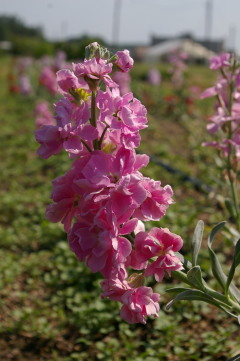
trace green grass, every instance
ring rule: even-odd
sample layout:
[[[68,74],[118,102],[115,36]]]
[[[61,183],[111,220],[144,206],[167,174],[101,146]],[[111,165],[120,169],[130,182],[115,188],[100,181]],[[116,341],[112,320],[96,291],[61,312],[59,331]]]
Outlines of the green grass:
[[[183,302],[176,304],[170,312],[166,312],[164,306],[169,298],[163,291],[173,283],[170,279],[154,288],[161,293],[161,311],[158,320],[149,320],[147,325],[128,325],[119,318],[119,304],[100,299],[100,276],[89,271],[84,264],[80,263],[69,249],[65,233],[60,224],[51,224],[45,220],[45,207],[50,201],[51,181],[69,168],[69,162],[65,153],[45,161],[36,156],[37,145],[34,139],[34,117],[33,113],[36,97],[25,98],[7,91],[6,75],[10,68],[10,58],[0,59],[1,67],[0,109],[1,113],[0,152],[1,156],[0,223],[0,359],[6,361],[14,360],[21,361],[69,361],[80,360],[128,361],[225,360],[239,350],[239,341],[238,326],[220,312],[199,303],[192,304]],[[198,110],[186,119],[173,120],[170,114],[164,114],[163,89],[151,89],[140,79],[146,71],[144,65],[136,69],[134,76],[134,88],[137,96],[144,98],[144,88],[149,94],[149,129],[142,132],[143,143],[140,150],[157,155],[162,160],[207,183],[221,190],[221,183],[217,184],[217,170],[209,171],[215,162],[208,151],[200,147],[205,135],[205,124]],[[151,163],[144,173],[153,178],[172,185],[175,193],[175,204],[171,206],[160,224],[183,236],[185,243],[184,253],[188,254],[192,231],[198,219],[203,218],[206,222],[207,232],[215,222],[224,218],[224,210],[216,208],[216,201],[210,200],[206,194],[198,192],[192,188],[191,184],[183,183],[180,178]],[[188,77],[194,84],[194,77],[200,77],[201,82],[207,84],[211,80],[203,78],[209,73],[202,67],[192,69]],[[206,258],[206,252],[204,249],[201,255],[203,267],[207,273],[209,265]],[[197,138],[193,133],[197,126],[198,132]],[[226,255],[230,254],[226,243]],[[170,83],[166,78],[166,88]],[[227,258],[223,254],[223,262]],[[223,246],[218,244],[220,251]]]

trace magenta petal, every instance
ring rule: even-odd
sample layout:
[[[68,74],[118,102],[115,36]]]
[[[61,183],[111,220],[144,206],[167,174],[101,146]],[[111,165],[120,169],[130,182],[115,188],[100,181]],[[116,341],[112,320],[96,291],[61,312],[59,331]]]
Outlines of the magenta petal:
[[[98,138],[98,132],[96,128],[89,124],[88,124],[84,126],[79,135],[83,140],[92,141]]]

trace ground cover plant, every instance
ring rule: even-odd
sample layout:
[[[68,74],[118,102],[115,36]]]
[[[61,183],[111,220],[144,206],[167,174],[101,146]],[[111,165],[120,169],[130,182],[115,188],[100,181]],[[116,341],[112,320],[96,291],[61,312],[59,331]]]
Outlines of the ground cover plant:
[[[99,301],[100,279],[97,274],[91,274],[84,265],[79,263],[69,249],[65,234],[59,225],[49,223],[45,220],[43,208],[49,203],[50,184],[48,179],[57,177],[68,169],[68,159],[62,154],[58,158],[41,161],[35,154],[37,147],[32,136],[34,130],[33,113],[36,99],[7,94],[7,86],[2,88],[2,120],[3,126],[1,138],[2,150],[6,155],[2,163],[2,180],[3,178],[1,221],[1,271],[2,275],[1,294],[1,358],[8,360],[23,360],[27,357],[38,360],[83,360],[87,359],[122,360],[174,360],[183,359],[194,360],[198,359],[205,360],[217,359],[224,360],[238,351],[237,346],[239,342],[238,329],[226,316],[200,304],[176,304],[173,311],[167,314],[163,307],[157,320],[151,320],[147,326],[128,325],[120,320],[118,306],[108,301]],[[169,118],[157,118],[156,114],[150,117],[149,133],[144,138],[142,150],[156,155],[168,163],[174,162],[177,167],[194,176],[202,176],[202,181],[216,187],[214,173],[210,174],[204,167],[206,163],[211,164],[212,160],[204,149],[200,148],[201,140],[197,143],[191,139],[191,125],[171,122]],[[190,248],[188,244],[197,219],[201,218],[205,220],[208,232],[214,223],[220,221],[225,210],[216,208],[216,212],[212,212],[207,195],[195,190],[190,183],[183,183],[180,178],[153,164],[144,174],[162,180],[163,184],[170,183],[176,191],[175,203],[161,222],[161,227],[171,224],[173,231],[182,235],[186,244],[186,254]],[[171,154],[167,149],[175,144],[177,134],[180,147]],[[223,256],[226,262],[231,257],[228,242]],[[3,83],[8,69],[8,62],[3,60]],[[203,132],[202,119],[189,119],[197,124]],[[201,256],[205,269],[209,267],[204,251]],[[163,284],[154,289],[162,294]],[[135,84],[143,84],[136,75]],[[165,143],[166,131],[169,136],[169,143]],[[215,200],[215,205],[220,208],[221,204]],[[186,141],[190,146],[188,152]],[[200,336],[199,329],[203,331]]]

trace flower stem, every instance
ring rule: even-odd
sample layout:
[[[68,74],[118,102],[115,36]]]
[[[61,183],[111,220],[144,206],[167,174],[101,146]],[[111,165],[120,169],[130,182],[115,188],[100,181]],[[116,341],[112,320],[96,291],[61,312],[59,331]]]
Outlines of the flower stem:
[[[97,91],[93,90],[92,92],[91,101],[91,115],[90,124],[94,127],[96,128],[97,119],[97,115],[96,100]],[[93,142],[94,149],[100,149],[98,139],[95,139]]]

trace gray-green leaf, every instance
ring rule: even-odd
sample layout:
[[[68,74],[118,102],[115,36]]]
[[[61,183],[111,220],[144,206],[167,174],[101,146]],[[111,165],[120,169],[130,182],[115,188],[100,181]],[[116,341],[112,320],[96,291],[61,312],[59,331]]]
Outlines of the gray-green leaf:
[[[230,285],[234,276],[236,268],[240,263],[240,239],[239,239],[235,247],[233,260],[232,265],[230,269],[226,284],[226,292],[227,294]]]
[[[204,222],[201,220],[199,220],[195,229],[194,232],[192,240],[192,262],[193,266],[196,266],[197,264],[197,260],[199,252],[201,247],[203,234],[204,228]]]
[[[172,305],[177,301],[184,300],[189,300],[194,301],[194,300],[206,302],[206,303],[219,307],[223,306],[224,305],[219,305],[219,303],[210,296],[206,295],[206,294],[199,290],[196,290],[188,289],[181,293],[180,293],[172,300],[166,305],[166,309],[169,310]]]

